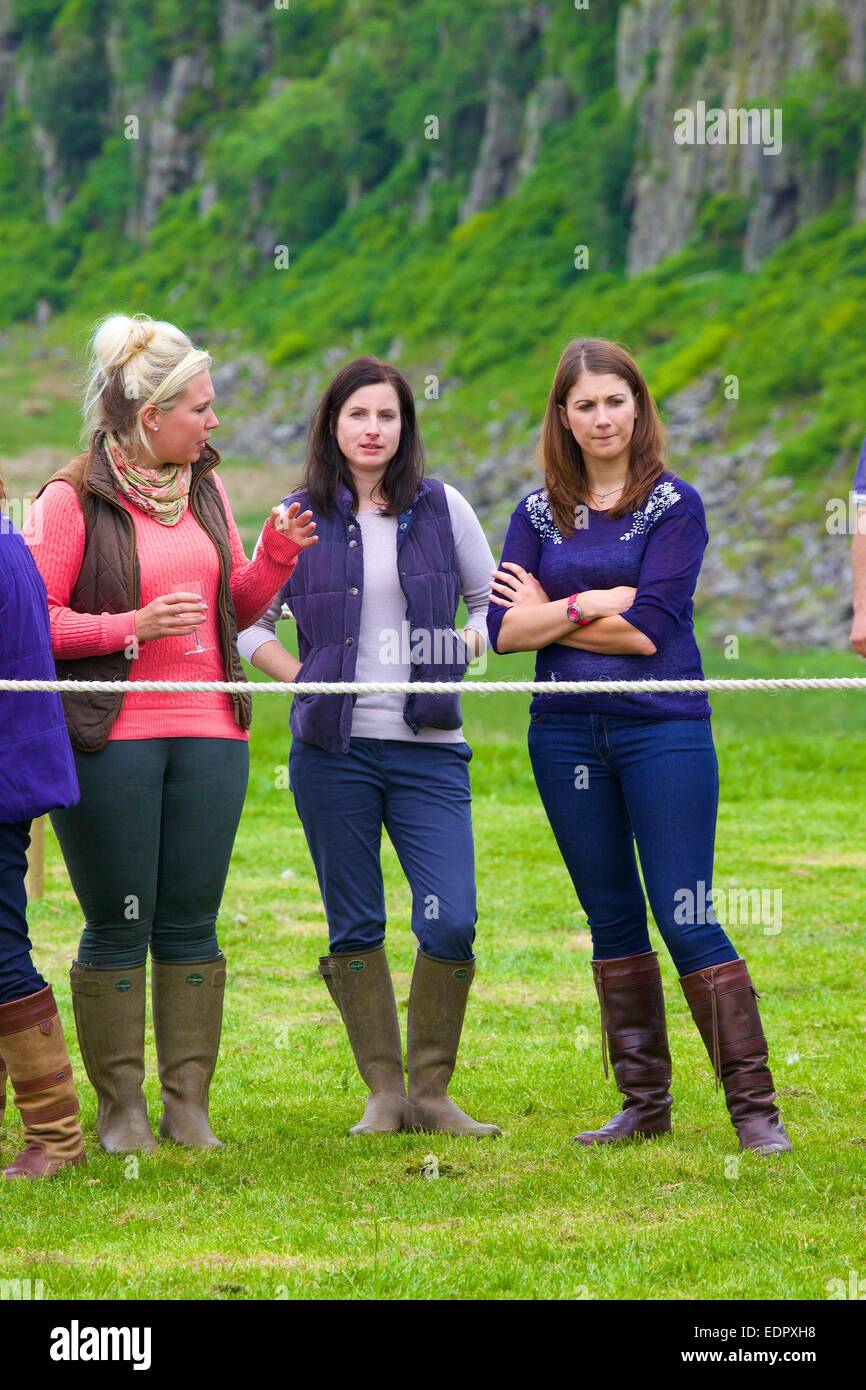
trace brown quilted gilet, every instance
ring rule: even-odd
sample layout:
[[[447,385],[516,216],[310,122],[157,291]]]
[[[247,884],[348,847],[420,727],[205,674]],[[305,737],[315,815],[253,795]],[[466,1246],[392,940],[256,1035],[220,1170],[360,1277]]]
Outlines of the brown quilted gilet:
[[[89,449],[47,480],[37,496],[55,481],[66,481],[75,488],[84,515],[86,535],[82,565],[68,604],[73,611],[94,614],[127,612],[140,606],[140,577],[133,519],[119,502],[103,443],[104,433],[96,430],[91,437]],[[208,475],[221,459],[209,444],[193,466],[188,504],[197,521],[214,542],[220,562],[219,615],[223,662],[230,681],[246,680],[237,648],[237,620],[230,587],[231,553],[227,520],[217,486]],[[105,746],[123,703],[125,690],[116,692],[63,693],[62,697],[71,743],[82,751],[95,751]],[[58,679],[126,681],[130,669],[133,636],[127,649],[78,659],[54,659]],[[253,704],[248,694],[232,694],[235,721],[242,729],[250,728]]]

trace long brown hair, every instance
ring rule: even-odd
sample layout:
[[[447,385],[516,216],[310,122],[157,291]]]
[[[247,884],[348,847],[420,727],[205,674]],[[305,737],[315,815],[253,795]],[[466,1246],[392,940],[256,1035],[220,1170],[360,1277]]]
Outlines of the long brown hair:
[[[372,356],[365,356],[352,360],[338,372],[319,400],[310,422],[302,484],[308,491],[313,508],[324,514],[329,514],[335,503],[337,486],[342,483],[350,490],[354,509],[358,504],[358,495],[350,468],[337,443],[336,425],[342,405],[354,392],[366,385],[388,383],[394,387],[399,401],[401,417],[401,432],[398,448],[386,466],[379,488],[387,500],[384,515],[398,515],[412,504],[423,476],[424,458],[411,387],[403,374],[393,365]]]
[[[568,425],[562,423],[558,407],[565,407],[568,394],[583,371],[619,376],[629,385],[638,407],[630,448],[628,476],[622,496],[607,514],[612,518],[631,513],[644,504],[652,488],[664,471],[664,431],[645,379],[631,355],[619,344],[605,339],[581,338],[569,342],[562,351],[550,391],[539,443],[539,460],[543,468],[551,515],[562,535],[568,537],[574,533],[576,508],[588,501],[588,478],[582,451]]]

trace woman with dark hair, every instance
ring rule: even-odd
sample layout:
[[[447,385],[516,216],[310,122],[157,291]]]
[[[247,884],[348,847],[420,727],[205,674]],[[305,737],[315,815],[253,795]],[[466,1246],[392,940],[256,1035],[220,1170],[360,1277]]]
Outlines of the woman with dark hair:
[[[447,1087],[453,1071],[473,972],[476,911],[469,762],[473,753],[463,737],[459,696],[447,694],[298,695],[291,711],[290,783],[317,874],[328,921],[330,950],[318,966],[345,1024],[360,1074],[371,1092],[364,1113],[351,1134],[383,1133],[408,1128],[480,1136],[500,1134],[497,1126],[475,1122],[448,1097]],[[483,652],[492,555],[473,510],[454,487],[423,477],[423,458],[411,389],[398,369],[369,356],[348,363],[326,389],[311,422],[303,482],[285,501],[312,510],[320,542],[288,580],[261,621],[239,636],[239,650],[253,664],[277,679],[308,681],[462,680],[470,658]],[[384,949],[385,909],[379,851],[384,825],[412,889],[412,928],[419,942],[408,1007],[408,1101],[394,991]],[[285,600],[297,625],[301,665],[275,640],[275,624]],[[461,593],[470,616],[461,634],[453,630]]]
[[[80,795],[59,693],[0,692],[0,725],[3,731],[3,756],[0,760],[0,1129],[4,1119],[7,1075],[11,1078],[24,1128],[24,1147],[16,1159],[3,1170],[5,1178],[48,1178],[64,1167],[85,1162],[84,1139],[78,1119],[79,1107],[62,1025],[52,989],[32,964],[26,916],[27,901],[25,883],[31,821],[49,810],[72,806]],[[0,679],[54,679],[45,587],[24,540],[1,509],[6,495],[0,478]]]
[[[633,850],[636,842],[651,908],[725,1095],[741,1146],[766,1154],[791,1148],[775,1102],[767,1048],[749,971],[715,917],[711,890],[718,793],[718,768],[705,693],[536,694],[530,708],[529,751],[538,790],[592,934],[594,979],[600,1005],[605,1076],[609,1051],[624,1106],[605,1126],[575,1136],[585,1146],[669,1131],[671,1068],[659,960],[647,934],[646,905]],[[488,626],[491,643],[498,652],[537,650],[536,680],[703,679],[693,625],[693,596],[708,536],[701,499],[694,488],[664,468],[662,427],[640,368],[623,348],[604,339],[579,339],[564,348],[550,392],[540,446],[546,486],[526,496],[513,511],[491,597]]]

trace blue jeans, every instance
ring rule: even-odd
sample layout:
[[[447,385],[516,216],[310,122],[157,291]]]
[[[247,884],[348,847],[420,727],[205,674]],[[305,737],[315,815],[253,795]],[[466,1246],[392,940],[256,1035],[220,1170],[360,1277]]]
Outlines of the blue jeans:
[[[737,957],[736,951],[716,918],[711,895],[715,830],[718,801],[718,766],[709,719],[651,720],[588,713],[532,714],[528,735],[530,757],[538,789],[558,845],[590,926],[595,959],[609,959],[651,951],[644,896],[634,853],[636,842],[650,906],[666,945],[681,976]]]
[[[46,982],[36,971],[32,963],[26,916],[26,896],[24,883],[27,866],[26,854],[30,841],[30,821],[12,823],[0,823],[0,1005],[15,1001],[46,988]]]
[[[382,826],[386,829],[412,891],[412,929],[424,954],[442,959],[471,960],[477,917],[469,771],[472,750],[467,743],[410,743],[406,741],[352,738],[348,753],[328,751],[296,737],[292,741],[289,759],[290,785],[315,868],[328,922],[330,950],[334,955],[377,947],[385,937],[386,916],[380,855]]]

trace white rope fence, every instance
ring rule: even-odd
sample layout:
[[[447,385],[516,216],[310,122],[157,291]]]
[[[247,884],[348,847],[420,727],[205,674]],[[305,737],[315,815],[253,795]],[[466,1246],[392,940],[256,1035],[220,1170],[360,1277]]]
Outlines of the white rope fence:
[[[333,694],[469,694],[488,695],[504,693],[540,694],[664,692],[813,690],[842,690],[866,688],[866,678],[836,678],[708,679],[609,681],[516,681],[276,682],[112,681],[0,680],[0,692],[48,692],[73,693],[106,692],[130,694],[164,693]],[[29,856],[28,896],[41,898],[44,870],[44,818],[34,824],[34,838]]]
[[[709,679],[597,681],[491,681],[299,682],[213,682],[137,680],[127,681],[0,680],[0,691],[80,693],[96,692],[157,693],[339,694],[474,694],[485,695],[505,693],[541,694],[663,692],[814,690],[842,690],[866,688],[866,677],[746,679],[726,678]]]

